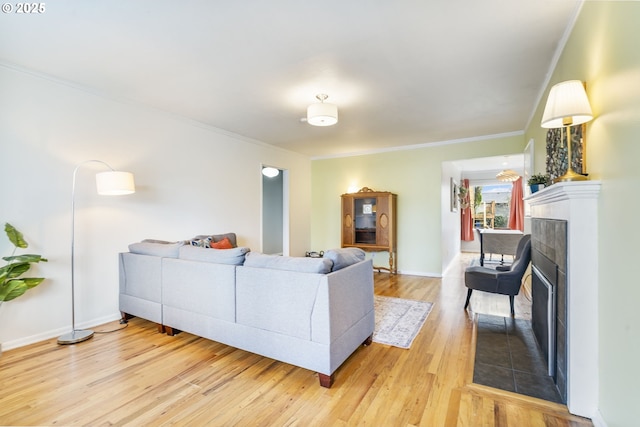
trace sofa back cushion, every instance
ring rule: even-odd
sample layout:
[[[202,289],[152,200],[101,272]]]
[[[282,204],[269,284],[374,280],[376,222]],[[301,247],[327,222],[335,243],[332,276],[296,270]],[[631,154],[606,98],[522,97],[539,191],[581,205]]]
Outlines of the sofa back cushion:
[[[237,247],[230,249],[219,249],[198,247],[189,245],[180,246],[178,253],[178,258],[188,260],[222,264],[241,265],[245,262],[245,255],[251,250],[247,247]]]
[[[184,242],[170,242],[158,240],[146,239],[141,242],[133,243],[128,246],[129,252],[137,254],[164,257],[176,258],[178,255],[180,247],[184,246]]]
[[[324,254],[323,257],[331,260],[333,264],[332,271],[336,271],[362,261],[365,259],[365,251],[359,248],[350,247],[348,248],[343,248],[327,250]]]
[[[330,272],[332,267],[332,261],[326,258],[296,257],[273,255],[269,255],[258,253],[249,253],[246,257],[244,265],[249,267],[266,268],[277,270],[282,270],[306,273],[315,273],[326,274]]]
[[[265,268],[248,267],[244,266],[236,267],[236,320],[238,324],[306,340],[310,340],[312,336],[311,323],[313,310],[317,295],[319,284],[328,276],[321,274],[303,274],[296,272]]]
[[[217,263],[200,262],[181,259],[163,259],[162,264],[162,295],[165,317],[164,321],[199,319],[203,316],[224,320],[228,322],[235,322],[235,276],[236,266]],[[166,319],[167,312],[171,312],[170,318]],[[177,327],[177,323],[170,326]]]

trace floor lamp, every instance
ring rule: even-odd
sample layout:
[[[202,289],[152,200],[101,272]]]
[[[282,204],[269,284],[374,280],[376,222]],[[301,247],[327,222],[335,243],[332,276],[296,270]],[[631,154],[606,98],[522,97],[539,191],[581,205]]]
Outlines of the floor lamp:
[[[75,328],[75,266],[75,196],[76,178],[78,170],[84,165],[91,163],[98,163],[107,167],[109,171],[96,174],[96,181],[97,193],[101,195],[124,195],[134,193],[135,191],[134,179],[132,174],[128,172],[115,171],[111,166],[104,162],[99,160],[88,160],[77,165],[73,172],[72,189],[71,220],[71,298],[71,305],[72,325],[71,332],[63,335],[58,338],[58,344],[73,344],[90,339],[94,333],[92,330],[83,330]]]

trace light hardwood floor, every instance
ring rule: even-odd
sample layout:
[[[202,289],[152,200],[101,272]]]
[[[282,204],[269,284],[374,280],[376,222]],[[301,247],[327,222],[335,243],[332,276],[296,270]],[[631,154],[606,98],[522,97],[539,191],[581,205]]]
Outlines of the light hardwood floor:
[[[435,302],[434,308],[409,351],[375,343],[359,349],[338,369],[332,389],[321,388],[315,373],[184,333],[172,337],[158,333],[155,324],[139,319],[132,319],[128,327],[115,333],[99,334],[89,341],[73,346],[58,346],[55,339],[5,352],[0,357],[0,425],[127,426],[185,425],[190,426],[478,426],[593,426],[589,420],[570,415],[565,406],[472,384],[475,343],[474,312],[463,310],[466,289],[462,283],[463,268],[469,257],[462,255],[460,265],[451,269],[443,279],[374,273],[376,294]],[[475,292],[470,307],[478,312],[507,316],[509,312],[508,298]],[[529,318],[529,302],[521,293],[516,300],[516,317]],[[115,322],[94,329],[98,331],[119,328]]]

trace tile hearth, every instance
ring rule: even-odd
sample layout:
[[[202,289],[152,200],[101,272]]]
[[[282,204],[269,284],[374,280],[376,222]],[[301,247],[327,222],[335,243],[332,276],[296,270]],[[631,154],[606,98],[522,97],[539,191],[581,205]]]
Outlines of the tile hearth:
[[[544,357],[536,342],[531,326],[531,322],[527,320],[478,314],[478,318],[476,351],[473,382],[479,384],[559,403],[563,403],[554,383],[553,378],[547,375],[547,369]]]

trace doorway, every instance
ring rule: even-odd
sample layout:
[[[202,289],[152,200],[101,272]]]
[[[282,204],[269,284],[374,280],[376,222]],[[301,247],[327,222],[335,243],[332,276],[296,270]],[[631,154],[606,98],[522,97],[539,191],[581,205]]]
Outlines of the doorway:
[[[266,254],[283,255],[288,255],[289,250],[288,243],[288,194],[287,190],[288,174],[286,170],[263,165],[261,168],[262,184],[262,252]]]

